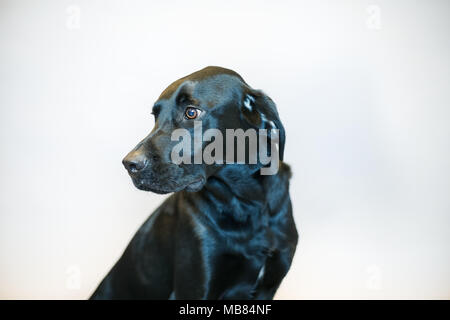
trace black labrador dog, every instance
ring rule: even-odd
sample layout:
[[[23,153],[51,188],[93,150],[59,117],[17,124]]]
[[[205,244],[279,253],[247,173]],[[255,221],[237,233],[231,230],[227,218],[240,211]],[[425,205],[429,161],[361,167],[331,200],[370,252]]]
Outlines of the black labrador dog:
[[[227,163],[174,164],[171,160],[171,151],[177,142],[171,140],[171,132],[178,128],[184,128],[190,132],[194,130],[193,120],[201,121],[203,128],[232,129],[268,129],[276,127],[279,131],[279,145],[275,151],[279,153],[279,160],[283,158],[285,134],[273,101],[262,92],[251,88],[240,75],[231,70],[219,67],[207,67],[176,81],[163,91],[153,108],[155,126],[148,136],[143,140],[124,158],[123,163],[137,188],[162,194],[174,192],[148,219],[141,227],[118,261],[92,295],[90,299],[272,299],[282,280],[290,267],[299,237],[293,219],[289,191],[290,167],[280,160],[276,174],[262,176],[260,169],[264,166],[259,160],[257,164]]]

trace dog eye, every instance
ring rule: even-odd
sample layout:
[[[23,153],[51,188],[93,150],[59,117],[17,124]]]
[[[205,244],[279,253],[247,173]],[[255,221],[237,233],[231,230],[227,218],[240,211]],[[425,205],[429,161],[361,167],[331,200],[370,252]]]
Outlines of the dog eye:
[[[194,107],[187,107],[185,111],[185,115],[186,119],[191,119],[189,120],[195,119],[200,115],[202,111]]]

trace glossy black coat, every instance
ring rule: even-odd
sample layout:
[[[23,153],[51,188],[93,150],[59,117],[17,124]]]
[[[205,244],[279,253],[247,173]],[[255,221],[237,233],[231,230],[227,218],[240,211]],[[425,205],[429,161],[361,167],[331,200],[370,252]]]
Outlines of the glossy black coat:
[[[131,151],[124,160],[135,185],[139,189],[161,193],[175,192],[156,210],[140,228],[119,260],[94,292],[91,299],[272,299],[283,278],[289,270],[297,244],[298,234],[293,220],[289,189],[290,170],[288,165],[281,161],[278,173],[274,175],[260,175],[260,165],[225,164],[201,165],[194,164],[177,166],[170,162],[170,151],[174,144],[169,137],[172,130],[182,127],[192,131],[192,122],[180,116],[187,106],[194,105],[203,111],[201,119],[204,128],[244,128],[268,128],[267,121],[272,121],[280,131],[279,153],[282,160],[285,140],[284,130],[273,102],[263,92],[251,89],[238,74],[230,70],[217,67],[208,67],[176,81],[163,92],[155,104],[156,124],[152,132]],[[251,111],[243,105],[248,94],[254,99]],[[129,163],[139,163],[139,171]]]

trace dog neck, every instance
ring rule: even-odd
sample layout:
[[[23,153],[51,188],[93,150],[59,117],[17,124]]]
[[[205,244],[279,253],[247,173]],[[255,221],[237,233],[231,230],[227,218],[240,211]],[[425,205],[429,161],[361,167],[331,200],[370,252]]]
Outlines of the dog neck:
[[[236,165],[227,165],[209,177],[203,189],[197,193],[202,198],[211,205],[211,212],[217,212],[220,217],[227,216],[233,218],[236,222],[243,223],[251,216],[255,219],[267,213],[272,214],[270,208],[280,208],[280,201],[284,201],[284,196],[278,197],[282,199],[276,199],[273,194],[284,194],[288,197],[288,190],[290,174],[289,166],[280,162],[280,169],[277,174],[270,176],[266,176],[260,175],[259,170],[250,170],[244,166]]]
[[[254,224],[254,219],[258,220],[258,218],[264,210],[265,204],[265,193],[262,185],[254,175],[246,175],[240,170],[236,168],[227,168],[222,170],[218,173],[209,177],[204,187],[199,193],[204,200],[210,205],[210,210],[207,211],[209,216],[215,220],[220,226],[222,221],[225,226],[232,221],[241,225]]]
[[[259,170],[252,170],[245,166],[234,164],[227,164],[208,178],[207,182],[204,188],[204,190],[213,194],[220,200],[225,203],[229,202],[232,197],[237,197],[240,201],[249,202],[259,202],[264,200],[263,193],[264,195],[263,185],[261,182],[261,177],[259,174]]]

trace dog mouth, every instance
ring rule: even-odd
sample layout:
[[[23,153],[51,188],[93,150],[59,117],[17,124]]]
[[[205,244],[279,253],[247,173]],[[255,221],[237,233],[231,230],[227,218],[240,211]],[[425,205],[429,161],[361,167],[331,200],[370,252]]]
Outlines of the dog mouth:
[[[196,179],[192,181],[181,185],[177,185],[172,187],[162,186],[152,181],[148,181],[147,179],[141,179],[132,177],[133,184],[140,190],[153,192],[159,194],[166,194],[180,191],[185,190],[191,192],[196,192],[201,190],[205,183],[205,178],[201,177]]]

